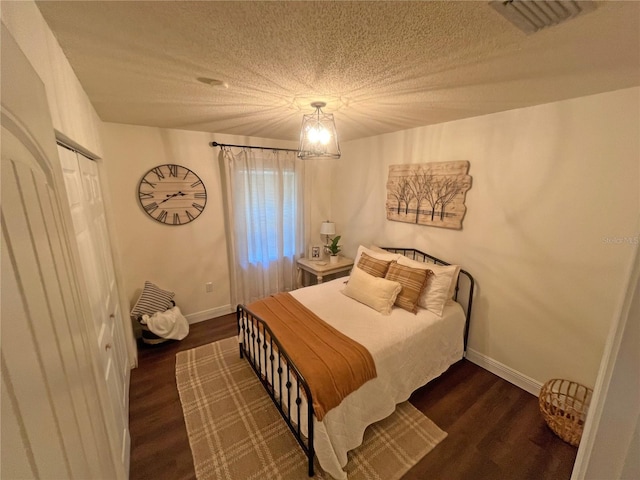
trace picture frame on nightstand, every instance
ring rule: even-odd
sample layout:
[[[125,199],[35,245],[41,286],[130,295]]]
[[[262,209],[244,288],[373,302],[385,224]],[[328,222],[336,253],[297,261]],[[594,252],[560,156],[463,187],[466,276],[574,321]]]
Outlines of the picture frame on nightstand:
[[[322,256],[322,247],[318,245],[313,245],[309,247],[309,254],[308,258],[311,260],[321,260]]]

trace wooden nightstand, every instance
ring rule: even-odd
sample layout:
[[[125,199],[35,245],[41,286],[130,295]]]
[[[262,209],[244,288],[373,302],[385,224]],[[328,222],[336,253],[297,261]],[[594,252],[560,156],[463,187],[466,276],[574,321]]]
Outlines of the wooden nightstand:
[[[351,270],[354,260],[350,258],[340,256],[337,263],[330,263],[329,259],[320,261],[314,260],[310,260],[306,258],[302,258],[297,261],[298,277],[298,285],[303,287],[303,271],[309,272],[311,274],[316,276],[317,282],[319,284],[323,282],[323,277],[334,274],[347,272]]]

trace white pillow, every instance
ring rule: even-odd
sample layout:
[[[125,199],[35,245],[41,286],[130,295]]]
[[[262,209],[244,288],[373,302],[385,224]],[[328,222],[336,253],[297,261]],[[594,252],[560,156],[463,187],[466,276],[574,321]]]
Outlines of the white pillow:
[[[369,249],[375,252],[381,253],[385,254],[392,253],[374,244],[369,245]]]
[[[389,315],[391,311],[397,296],[403,287],[399,282],[387,280],[383,278],[373,276],[356,267],[354,267],[345,289],[341,291],[344,294],[370,307],[384,315]]]
[[[396,253],[375,251],[361,245],[358,248],[354,262],[354,266],[357,266],[360,257],[363,252],[372,257],[381,260],[388,261],[392,261],[397,260],[401,255]]]
[[[454,294],[458,276],[461,266],[455,265],[444,266],[425,262],[417,261],[401,256],[398,260],[398,264],[415,268],[427,269],[431,270],[434,274],[429,280],[418,301],[418,305],[431,311],[441,317],[444,307],[448,300],[452,299]]]

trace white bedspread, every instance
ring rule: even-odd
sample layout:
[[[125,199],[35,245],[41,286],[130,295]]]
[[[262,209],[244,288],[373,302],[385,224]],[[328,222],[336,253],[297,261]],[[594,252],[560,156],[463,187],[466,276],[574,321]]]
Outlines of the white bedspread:
[[[452,364],[461,359],[463,354],[464,311],[460,305],[452,301],[446,306],[443,316],[439,317],[422,308],[416,315],[394,306],[391,316],[384,316],[372,309],[342,294],[346,278],[340,278],[333,281],[291,292],[294,297],[324,320],[367,348],[375,361],[378,376],[345,398],[341,404],[327,413],[322,422],[314,421],[316,455],[322,468],[336,479],[342,480],[348,478],[343,469],[347,462],[347,452],[361,444],[367,426],[388,416],[394,411],[397,404],[407,400],[413,391],[440,375]]]

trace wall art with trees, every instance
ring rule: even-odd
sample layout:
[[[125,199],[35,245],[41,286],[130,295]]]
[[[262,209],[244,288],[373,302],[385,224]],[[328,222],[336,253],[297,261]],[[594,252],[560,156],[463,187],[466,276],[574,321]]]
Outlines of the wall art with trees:
[[[466,210],[465,201],[467,191],[471,188],[472,178],[468,173],[470,165],[469,161],[452,161],[417,164],[390,165],[387,184],[387,193],[386,212],[388,220],[454,229],[461,229]]]

